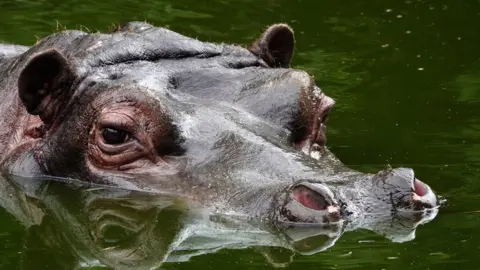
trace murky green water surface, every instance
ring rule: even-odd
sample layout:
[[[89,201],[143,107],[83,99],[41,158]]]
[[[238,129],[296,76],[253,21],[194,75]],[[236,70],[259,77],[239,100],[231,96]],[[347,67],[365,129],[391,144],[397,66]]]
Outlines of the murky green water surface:
[[[401,243],[393,243],[380,235],[364,230],[344,233],[328,250],[311,255],[296,254],[288,265],[287,269],[477,269],[480,262],[480,204],[480,38],[480,2],[476,0],[401,1],[241,0],[194,1],[190,0],[146,1],[0,1],[0,41],[30,45],[39,39],[61,28],[106,31],[115,24],[136,20],[144,20],[205,41],[250,44],[268,24],[285,21],[295,29],[297,45],[293,66],[304,69],[314,75],[319,86],[338,102],[329,120],[329,148],[345,163],[361,171],[372,172],[387,166],[409,166],[416,170],[418,178],[424,180],[439,194],[447,198],[448,203],[433,221],[417,228],[414,240]],[[0,269],[73,269],[76,261],[89,247],[80,238],[95,237],[82,226],[87,223],[80,214],[76,222],[71,221],[69,209],[75,209],[75,203],[61,205],[53,201],[49,204],[58,214],[56,221],[76,228],[73,232],[58,233],[62,228],[52,226],[63,240],[50,239],[47,244],[39,235],[47,232],[34,226],[27,230],[6,211],[0,209]],[[266,269],[277,263],[290,261],[291,253],[279,248],[267,252],[254,248],[239,249],[228,248],[193,257],[185,262],[167,262],[160,267],[167,269]],[[160,224],[161,240],[154,241],[156,233],[136,240],[156,248],[149,259],[162,257],[161,245],[173,239],[178,212],[168,210],[156,224]],[[146,204],[122,202],[137,210],[134,215],[145,215],[145,221],[153,216]],[[115,256],[126,258],[132,253],[118,251]],[[127,218],[133,223],[144,216]],[[121,233],[109,232],[117,238]],[[48,193],[57,196],[53,188]],[[15,196],[5,191],[3,196]]]

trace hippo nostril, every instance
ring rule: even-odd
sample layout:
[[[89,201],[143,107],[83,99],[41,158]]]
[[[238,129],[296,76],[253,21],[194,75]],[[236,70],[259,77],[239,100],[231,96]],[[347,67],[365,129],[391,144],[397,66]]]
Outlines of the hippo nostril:
[[[321,123],[326,124],[326,123],[328,120],[329,116],[329,112],[326,112],[321,119]]]
[[[292,196],[294,200],[295,200],[304,206],[311,209],[316,210],[326,210],[328,205],[326,200],[325,199],[321,194],[306,187],[302,185],[298,185],[300,186],[295,187],[292,193]]]
[[[335,101],[331,98],[327,96],[323,96],[320,106],[319,110],[321,123],[326,123],[327,119],[328,121],[329,114],[334,105],[335,105]]]
[[[415,178],[414,181],[414,190],[415,194],[416,194],[421,197],[427,194],[426,189],[422,182]]]

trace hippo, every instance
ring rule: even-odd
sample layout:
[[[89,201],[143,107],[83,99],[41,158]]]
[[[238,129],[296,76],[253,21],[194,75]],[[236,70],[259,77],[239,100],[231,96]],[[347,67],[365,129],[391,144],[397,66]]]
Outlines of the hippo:
[[[343,164],[326,146],[326,125],[335,101],[324,93],[309,73],[291,67],[295,44],[294,31],[285,23],[271,25],[249,46],[203,42],[166,29],[141,22],[131,22],[109,33],[89,33],[73,30],[55,33],[40,40],[31,47],[6,44],[0,46],[0,75],[1,119],[0,170],[5,174],[26,177],[47,176],[174,196],[178,196],[194,206],[206,207],[217,213],[225,213],[285,225],[309,225],[354,221],[373,214],[425,213],[439,207],[439,198],[428,185],[418,179],[411,168],[387,168],[376,173],[367,173],[354,170]]]

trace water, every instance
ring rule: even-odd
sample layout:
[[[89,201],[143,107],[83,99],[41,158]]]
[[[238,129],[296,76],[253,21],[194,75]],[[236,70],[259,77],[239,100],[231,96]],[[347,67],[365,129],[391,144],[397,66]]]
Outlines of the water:
[[[329,120],[329,148],[345,163],[358,170],[372,172],[389,165],[413,167],[418,178],[424,180],[439,194],[448,199],[448,204],[432,222],[417,228],[414,240],[402,243],[393,243],[380,235],[364,230],[345,233],[326,251],[307,256],[296,254],[287,265],[292,269],[475,269],[479,263],[480,233],[480,183],[480,57],[478,27],[480,20],[480,2],[472,0],[404,1],[346,1],[290,0],[238,1],[216,0],[203,3],[191,0],[147,1],[0,1],[0,40],[27,45],[34,44],[36,40],[60,29],[82,29],[86,31],[105,31],[117,24],[134,20],[144,20],[205,41],[250,44],[269,23],[288,22],[295,31],[297,44],[292,66],[304,69],[314,75],[318,85],[338,102]],[[34,226],[27,232],[20,222],[3,210],[0,214],[0,269],[72,269],[76,258],[89,250],[80,225],[77,229],[73,221],[50,218],[50,225]],[[280,248],[263,249],[254,247],[238,249],[232,247],[194,257],[186,262],[168,262],[161,266],[165,269],[262,269],[273,267],[269,260],[277,263],[290,261],[291,252]],[[168,210],[161,223],[162,241],[166,244],[174,236],[178,210]],[[58,236],[44,243],[40,235]],[[34,212],[36,203],[31,201],[26,209]],[[251,232],[256,235],[253,229],[240,228],[237,232]],[[61,218],[69,211],[56,208]],[[4,196],[23,196],[5,191]],[[173,220],[173,224],[164,224],[163,220]],[[61,204],[51,202],[50,207]]]

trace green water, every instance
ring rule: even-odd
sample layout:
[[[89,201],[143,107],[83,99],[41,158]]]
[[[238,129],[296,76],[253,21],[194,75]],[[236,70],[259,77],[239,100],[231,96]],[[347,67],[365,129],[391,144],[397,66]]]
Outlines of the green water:
[[[329,250],[311,255],[295,255],[287,269],[480,269],[480,228],[480,178],[480,38],[478,30],[480,23],[480,0],[399,1],[247,0],[214,0],[201,2],[191,0],[145,1],[36,1],[0,1],[0,41],[32,45],[38,39],[62,28],[105,31],[117,24],[135,20],[144,20],[205,41],[250,44],[268,24],[285,21],[295,29],[297,45],[292,66],[304,69],[314,75],[319,86],[338,102],[329,120],[329,148],[345,163],[359,170],[372,172],[389,165],[413,167],[418,178],[424,180],[439,194],[447,198],[448,203],[433,221],[417,229],[415,239],[404,243],[393,243],[379,235],[366,231],[346,232]],[[59,245],[37,244],[39,237],[35,228],[28,231],[6,211],[0,211],[0,269],[59,269],[73,267],[71,263],[54,263],[74,256],[67,244]],[[195,257],[186,262],[163,264],[164,269],[263,269],[272,267],[257,248],[226,249]],[[277,257],[286,258],[290,255],[277,250]]]

